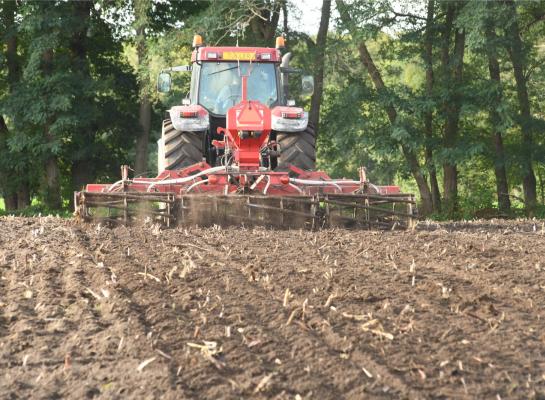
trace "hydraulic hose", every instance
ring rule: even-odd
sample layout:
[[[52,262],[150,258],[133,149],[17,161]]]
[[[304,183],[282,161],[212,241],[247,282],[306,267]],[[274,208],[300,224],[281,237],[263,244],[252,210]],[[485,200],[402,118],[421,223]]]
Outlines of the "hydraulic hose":
[[[208,183],[208,179],[206,179],[199,181],[195,182],[189,186],[185,192],[186,193],[188,193],[196,187],[202,184]]]
[[[151,183],[147,190],[149,192],[152,188],[156,186],[176,184],[181,184],[190,182],[201,176],[223,171],[225,171],[225,166],[220,166],[218,167],[213,167],[200,172],[194,175],[182,178],[168,179],[158,182]],[[150,182],[145,182],[134,180],[132,182],[139,183],[148,183]]]

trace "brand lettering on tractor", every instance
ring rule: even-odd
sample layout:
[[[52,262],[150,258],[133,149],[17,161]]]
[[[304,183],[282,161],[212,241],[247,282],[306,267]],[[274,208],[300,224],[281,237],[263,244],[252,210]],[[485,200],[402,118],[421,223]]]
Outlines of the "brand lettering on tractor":
[[[251,61],[256,60],[256,53],[254,52],[235,52],[227,51],[223,53],[223,59],[226,60],[234,60],[247,61]]]

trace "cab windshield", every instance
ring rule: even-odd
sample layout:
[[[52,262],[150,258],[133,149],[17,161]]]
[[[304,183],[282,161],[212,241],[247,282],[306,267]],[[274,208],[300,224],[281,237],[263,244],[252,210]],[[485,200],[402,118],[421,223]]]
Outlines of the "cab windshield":
[[[223,62],[219,63],[211,62],[203,62],[201,69],[199,87],[199,96],[198,103],[213,113],[222,115],[226,114],[227,110],[241,101],[241,75],[249,75],[248,80],[248,99],[259,101],[265,105],[270,106],[278,100],[275,69],[274,63],[256,63],[240,62],[240,72],[238,62]]]

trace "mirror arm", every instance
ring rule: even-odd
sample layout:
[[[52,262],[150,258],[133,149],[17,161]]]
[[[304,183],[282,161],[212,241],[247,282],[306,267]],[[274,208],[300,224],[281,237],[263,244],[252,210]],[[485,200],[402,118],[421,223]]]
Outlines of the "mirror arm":
[[[280,71],[283,73],[292,74],[298,74],[302,73],[302,69],[298,68],[284,67],[280,67]]]
[[[176,66],[167,68],[162,70],[161,72],[190,72],[192,69],[192,67],[188,65],[183,65],[181,66]]]

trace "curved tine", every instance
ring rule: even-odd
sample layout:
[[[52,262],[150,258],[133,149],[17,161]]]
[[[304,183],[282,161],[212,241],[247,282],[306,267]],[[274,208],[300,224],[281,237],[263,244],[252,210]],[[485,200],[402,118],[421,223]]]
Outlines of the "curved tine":
[[[305,192],[302,189],[290,182],[289,185],[299,191],[299,193],[303,194]]]
[[[265,194],[266,195],[268,190],[270,186],[271,179],[269,175],[267,175],[267,183],[264,189],[263,194]]]

